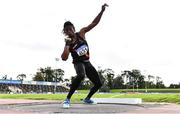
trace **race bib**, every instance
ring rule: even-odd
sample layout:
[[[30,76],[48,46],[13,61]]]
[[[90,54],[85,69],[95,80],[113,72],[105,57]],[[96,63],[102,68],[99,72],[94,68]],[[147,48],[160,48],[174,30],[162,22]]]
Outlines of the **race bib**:
[[[87,54],[88,50],[88,46],[87,45],[83,45],[76,50],[76,51],[79,56],[83,56],[83,55]]]

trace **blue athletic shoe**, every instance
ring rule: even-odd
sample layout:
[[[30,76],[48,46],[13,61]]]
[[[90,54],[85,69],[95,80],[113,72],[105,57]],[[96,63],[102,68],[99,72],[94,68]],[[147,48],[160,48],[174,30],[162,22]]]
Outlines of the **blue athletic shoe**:
[[[71,100],[67,99],[63,102],[63,108],[67,109],[70,108],[70,101]]]
[[[98,103],[90,99],[84,99],[83,102],[85,104],[96,104]]]

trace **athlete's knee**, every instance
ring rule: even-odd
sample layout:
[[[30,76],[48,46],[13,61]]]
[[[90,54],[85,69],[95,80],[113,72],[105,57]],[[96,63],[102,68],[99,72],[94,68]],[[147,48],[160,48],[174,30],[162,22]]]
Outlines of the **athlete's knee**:
[[[85,75],[81,74],[79,74],[74,78],[72,83],[74,84],[75,83],[76,84],[81,82],[85,77]]]

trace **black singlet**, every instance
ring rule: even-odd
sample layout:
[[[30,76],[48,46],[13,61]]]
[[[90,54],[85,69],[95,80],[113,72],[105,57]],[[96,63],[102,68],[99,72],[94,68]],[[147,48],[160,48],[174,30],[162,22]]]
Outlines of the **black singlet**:
[[[75,42],[70,45],[70,51],[73,61],[73,63],[80,62],[88,62],[89,60],[89,48],[86,40],[79,35],[79,33],[76,33],[77,39]]]

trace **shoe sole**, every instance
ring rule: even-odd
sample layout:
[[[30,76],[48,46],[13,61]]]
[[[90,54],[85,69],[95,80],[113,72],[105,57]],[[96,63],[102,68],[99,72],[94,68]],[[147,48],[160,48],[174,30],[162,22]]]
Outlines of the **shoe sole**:
[[[69,109],[71,107],[65,106],[62,107],[65,109]]]
[[[70,104],[69,106],[62,104],[64,106],[61,106],[65,109],[66,109],[70,108]]]

